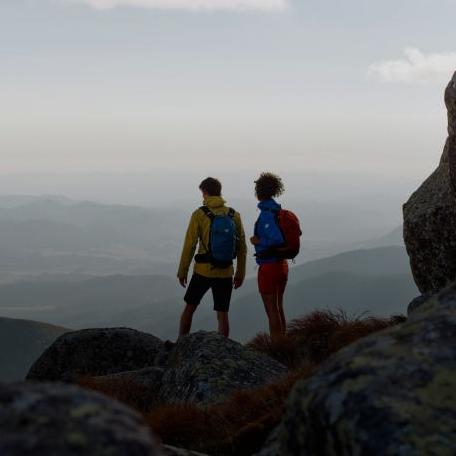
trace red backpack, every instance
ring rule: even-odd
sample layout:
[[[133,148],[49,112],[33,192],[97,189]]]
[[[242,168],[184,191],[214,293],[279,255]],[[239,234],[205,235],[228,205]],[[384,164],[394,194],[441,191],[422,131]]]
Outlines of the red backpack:
[[[255,254],[259,258],[268,259],[272,258],[293,259],[297,256],[300,250],[300,237],[302,233],[299,220],[295,214],[292,211],[284,209],[274,210],[276,222],[284,238],[284,243],[280,245],[270,247],[266,250]]]

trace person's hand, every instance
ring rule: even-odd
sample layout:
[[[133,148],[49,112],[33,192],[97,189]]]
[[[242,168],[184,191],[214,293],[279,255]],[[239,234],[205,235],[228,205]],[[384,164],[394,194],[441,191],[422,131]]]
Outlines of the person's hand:
[[[234,278],[233,284],[233,288],[236,289],[240,287],[243,283],[243,279],[239,278]]]
[[[251,244],[255,245],[259,245],[260,241],[258,237],[258,236],[255,235],[250,238],[250,240]]]
[[[183,278],[179,278],[179,282],[182,287],[186,288],[187,282],[187,277]]]

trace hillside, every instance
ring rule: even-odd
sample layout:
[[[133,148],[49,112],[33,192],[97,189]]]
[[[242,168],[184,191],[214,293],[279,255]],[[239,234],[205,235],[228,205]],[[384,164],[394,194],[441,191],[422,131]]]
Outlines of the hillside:
[[[0,314],[12,318],[29,318],[75,329],[96,326],[111,326],[115,324],[113,316],[122,315],[115,319],[120,326],[128,326],[133,322],[129,312],[138,307],[146,306],[151,314],[172,297],[180,297],[180,287],[175,279],[163,275],[135,276],[113,275],[115,276],[99,277],[76,281],[71,280],[28,282],[18,282],[11,284],[0,285]]]
[[[184,292],[175,278],[161,275],[139,276],[114,275],[100,278],[40,281],[0,285],[0,314],[6,318],[2,318],[1,338],[3,351],[0,362],[9,378],[17,378],[23,374],[25,368],[64,328],[79,329],[93,327],[129,327],[150,333],[160,338],[174,340],[177,335],[179,315],[182,309]],[[291,267],[289,282],[285,297],[285,312],[288,320],[300,317],[317,309],[324,310],[343,311],[350,317],[364,314],[388,317],[392,314],[405,314],[408,303],[419,294],[410,273],[407,255],[403,247],[395,246],[353,251]],[[240,341],[248,341],[261,331],[267,331],[267,321],[261,300],[257,291],[256,278],[249,278],[240,289],[234,291],[230,313],[231,329],[230,338]],[[216,326],[210,292],[204,299],[194,318],[193,331],[201,329],[214,330]],[[26,322],[24,318],[48,323]]]
[[[200,204],[198,195],[191,204],[168,206],[165,199],[161,206],[151,207],[100,204],[86,201],[74,201],[61,196],[0,196],[0,253],[2,260],[0,267],[0,283],[8,283],[18,280],[40,280],[44,274],[44,281],[61,274],[68,274],[75,277],[127,274],[133,275],[156,274],[174,275],[190,213]],[[355,249],[389,245],[403,245],[400,228],[393,230],[382,226],[379,219],[362,213],[348,215],[341,214],[341,208],[327,207],[323,216],[321,206],[314,204],[290,203],[302,219],[303,234],[302,251],[297,260],[297,264]],[[246,235],[250,236],[258,212],[254,199],[229,201],[242,215]],[[248,261],[250,276],[254,275],[253,249],[249,249]],[[354,224],[362,230],[358,233],[347,227]]]
[[[76,202],[54,197],[32,198],[3,199],[3,207],[0,203],[0,253],[3,259],[0,269],[0,283],[24,278],[28,278],[45,273],[51,274],[62,273],[72,274],[101,275],[121,273],[126,274],[141,274],[147,271],[170,273],[175,269],[175,258],[179,255],[185,227],[184,221],[188,216],[187,212],[173,208],[159,208],[151,209],[132,206],[106,205],[89,202]],[[14,201],[20,205],[11,207]]]
[[[60,335],[68,331],[68,329],[61,327],[35,321],[0,317],[0,381],[8,381],[23,380],[31,365],[48,346]]]
[[[302,265],[296,265],[293,269],[293,276],[300,280],[331,271],[342,271],[372,275],[377,275],[403,273],[410,272],[409,260],[404,246],[391,245],[379,247],[358,249],[337,254],[333,256],[308,262]]]
[[[367,312],[371,315],[388,317],[392,314],[405,314],[408,303],[419,294],[411,274],[407,254],[404,247],[398,246],[376,248],[352,251],[294,266],[290,269],[289,282],[285,296],[285,311],[288,319],[297,318],[316,309],[342,310],[351,316]],[[232,303],[230,312],[231,330],[230,337],[242,341],[248,340],[259,331],[267,331],[267,321],[260,296],[257,291],[256,279],[248,279],[241,288],[233,293]],[[205,297],[204,304],[194,318],[194,327],[209,330],[216,327],[210,297]]]

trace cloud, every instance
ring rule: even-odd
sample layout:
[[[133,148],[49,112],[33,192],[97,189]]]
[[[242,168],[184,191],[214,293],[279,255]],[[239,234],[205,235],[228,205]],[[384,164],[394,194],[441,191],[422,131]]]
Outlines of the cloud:
[[[409,47],[404,50],[405,59],[401,60],[381,61],[370,66],[368,70],[368,75],[376,75],[382,80],[388,82],[403,82],[408,83],[412,82],[423,83],[445,81],[450,79],[456,69],[456,52],[450,53],[436,53],[425,55],[418,49],[413,47]]]
[[[57,0],[63,2],[84,3],[96,9],[102,10],[109,9],[120,6],[128,6],[141,8],[169,10],[206,11],[246,11],[250,10],[265,11],[278,11],[287,9],[289,6],[289,0]]]

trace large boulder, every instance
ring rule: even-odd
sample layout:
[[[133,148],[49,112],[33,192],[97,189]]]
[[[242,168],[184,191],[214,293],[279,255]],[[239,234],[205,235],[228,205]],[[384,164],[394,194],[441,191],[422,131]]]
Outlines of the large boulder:
[[[256,388],[266,383],[280,379],[286,373],[286,369],[283,365],[264,354],[214,332],[199,331],[181,337],[171,352],[166,363],[159,396],[163,401],[175,403],[187,403],[204,404],[217,402],[228,398],[234,390]]]
[[[410,197],[403,207],[403,215],[404,219],[403,230],[404,240],[409,257],[412,273],[417,286],[422,293],[435,292],[445,287],[454,281],[456,276],[456,72],[445,89],[445,102],[448,114],[448,135],[438,167]]]
[[[340,456],[364,455],[377,456],[388,454],[399,456],[419,456],[431,454],[456,454],[456,346],[455,342],[456,326],[456,286],[453,285],[419,304],[410,314],[408,321],[362,339],[338,352],[319,367],[311,377],[296,384],[286,401],[283,420],[260,452],[259,456],[275,456],[297,454],[310,456],[336,454]]]
[[[108,455],[125,456],[159,456],[165,454],[140,415],[126,406],[103,395],[70,384],[51,382],[0,383],[0,454],[10,456],[69,456],[73,455],[98,456]]]
[[[95,376],[142,369],[154,365],[155,357],[165,348],[162,340],[152,335],[129,328],[94,328],[65,333],[56,339],[52,345],[46,349],[34,363],[26,376],[26,380],[42,380],[72,382],[77,382],[78,378],[87,375]]]
[[[256,388],[268,382],[280,379],[286,372],[286,367],[264,354],[217,333],[201,331],[181,336],[177,343],[170,346],[154,336],[131,329],[121,328],[99,328],[69,332],[59,337],[41,356],[32,366],[25,380],[30,380],[71,382],[84,384],[84,377],[90,377],[89,382],[99,386],[119,383],[129,383],[147,391],[148,398],[156,402],[207,404],[227,399],[236,389]]]

